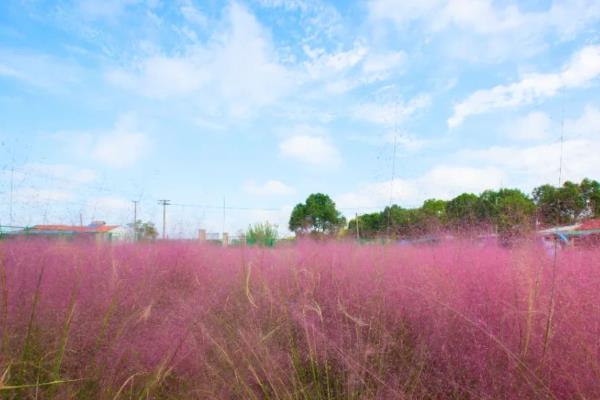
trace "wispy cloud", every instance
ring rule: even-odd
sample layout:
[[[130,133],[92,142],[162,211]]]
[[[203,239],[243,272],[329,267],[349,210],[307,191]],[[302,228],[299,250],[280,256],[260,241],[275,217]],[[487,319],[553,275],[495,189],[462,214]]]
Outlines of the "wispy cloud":
[[[448,126],[452,128],[458,126],[468,117],[501,108],[525,105],[553,96],[561,89],[568,89],[581,87],[587,85],[600,75],[600,46],[587,46],[575,53],[560,72],[528,74],[515,83],[504,85],[498,85],[490,89],[480,90],[475,92],[462,101],[455,105],[453,114],[448,120]]]
[[[10,49],[0,48],[0,78],[12,79],[31,87],[53,92],[62,92],[83,80],[84,74],[84,70],[77,64],[51,55],[29,51],[18,51]]]
[[[503,129],[507,134],[508,137],[518,140],[542,140],[549,137],[552,123],[551,119],[545,112],[535,111],[508,123]]]
[[[151,152],[152,148],[152,142],[147,133],[139,128],[137,118],[132,114],[123,114],[117,120],[113,128],[108,130],[73,131],[56,133],[52,136],[64,145],[76,157],[87,160],[91,159],[111,168],[119,169],[131,166]]]
[[[133,164],[145,155],[150,146],[148,139],[144,133],[139,132],[118,126],[115,130],[98,138],[92,151],[92,156],[97,160],[111,167],[119,168],[127,167]]]
[[[130,7],[142,3],[142,0],[78,0],[75,5],[82,16],[91,19],[104,19],[113,20],[122,16],[129,6]]]
[[[336,147],[326,139],[318,136],[300,135],[296,135],[288,138],[282,141],[279,146],[280,154],[284,157],[296,160],[312,166],[319,166],[333,168],[338,167],[341,163],[341,157]]]
[[[21,188],[13,192],[12,199],[15,203],[33,205],[44,204],[52,202],[68,201],[73,198],[73,193],[66,191],[51,189],[27,188]]]
[[[516,55],[533,56],[546,48],[549,40],[563,40],[568,39],[597,24],[600,19],[600,4],[593,0],[551,0],[549,7],[536,10],[525,9],[519,2],[498,2],[491,0],[425,0],[410,2],[400,2],[393,0],[370,0],[368,4],[370,18],[376,27],[383,21],[389,21],[404,32],[417,26],[421,37],[428,41],[431,35],[436,35],[444,41],[447,54],[474,61],[507,59]]]
[[[292,194],[296,191],[291,187],[280,181],[276,180],[268,180],[261,184],[260,184],[253,180],[251,180],[244,183],[244,191],[250,194],[260,196],[283,196]]]
[[[492,166],[483,168],[478,167],[446,165],[442,164],[435,166],[422,175],[414,178],[404,179],[399,178],[392,180],[363,184],[354,191],[341,194],[335,197],[336,202],[340,207],[350,209],[362,209],[367,212],[370,208],[382,208],[390,202],[407,206],[419,206],[425,199],[436,198],[449,200],[455,196],[464,192],[478,193],[489,188],[499,187],[505,178],[504,174],[501,169]]]
[[[28,177],[54,180],[74,185],[87,184],[96,180],[97,176],[96,172],[90,169],[77,167],[72,165],[62,164],[51,164],[31,163],[23,167],[23,171],[24,177]]]
[[[107,72],[107,79],[116,86],[131,90],[141,95],[157,99],[188,98],[197,103],[199,111],[225,115],[232,117],[243,117],[264,106],[271,104],[285,94],[294,85],[291,73],[281,64],[268,34],[249,11],[239,3],[233,3],[227,8],[225,21],[226,29],[221,32],[215,32],[207,43],[195,45],[176,55],[158,54],[136,61],[128,68],[114,68]]]
[[[393,102],[388,102],[383,104],[377,103],[365,103],[354,108],[352,115],[353,118],[363,120],[369,122],[386,126],[390,126],[396,123],[401,123],[419,111],[424,109],[430,105],[431,97],[425,94],[421,94],[405,102],[401,101]]]
[[[492,146],[481,149],[464,150],[455,155],[456,158],[475,165],[493,166],[501,169],[506,172],[513,183],[529,187],[543,183],[553,183],[558,181],[561,157],[563,179],[579,180],[585,177],[594,177],[600,169],[600,158],[597,153],[600,146],[600,109],[588,105],[578,118],[568,119],[564,122],[564,135],[565,139],[563,144],[556,140],[550,142],[528,145],[512,145]]]

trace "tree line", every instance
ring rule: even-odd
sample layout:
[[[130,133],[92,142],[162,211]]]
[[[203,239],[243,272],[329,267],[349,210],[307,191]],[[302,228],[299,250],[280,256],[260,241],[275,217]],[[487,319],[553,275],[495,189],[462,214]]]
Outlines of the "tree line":
[[[329,196],[321,193],[311,194],[304,203],[300,203],[293,209],[289,222],[289,229],[299,235],[329,235],[340,234],[357,235],[357,228],[360,238],[392,237],[397,238],[413,238],[445,231],[476,232],[495,232],[502,236],[520,235],[538,227],[566,224],[570,224],[586,218],[600,217],[600,183],[586,178],[579,183],[566,181],[559,187],[548,184],[536,187],[529,196],[518,189],[487,190],[478,195],[471,193],[463,193],[450,200],[428,199],[418,208],[406,208],[396,205],[385,207],[382,211],[360,215],[347,223]]]

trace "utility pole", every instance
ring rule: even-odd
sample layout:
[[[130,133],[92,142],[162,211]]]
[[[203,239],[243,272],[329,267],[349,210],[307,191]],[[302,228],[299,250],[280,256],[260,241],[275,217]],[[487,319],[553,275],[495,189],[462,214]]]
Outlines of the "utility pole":
[[[134,205],[134,210],[133,229],[133,241],[136,242],[137,240],[137,204],[140,202],[137,200],[132,200],[132,201]]]
[[[359,221],[358,214],[356,211],[355,215],[356,229],[356,237],[357,241],[360,240],[359,227]]]
[[[226,232],[225,231],[226,217],[226,199],[227,198],[223,197],[223,218],[222,233]]]
[[[393,201],[394,193],[394,184],[396,164],[397,141],[398,121],[397,115],[398,111],[398,102],[397,97],[394,106],[394,141],[393,145],[392,168],[392,173],[390,185],[390,198],[388,216],[387,227],[387,231],[388,241],[391,236],[390,228],[391,230],[391,213]]]
[[[163,206],[163,218],[162,237],[164,239],[166,239],[166,206],[169,205],[170,205],[170,200],[163,199],[165,200],[159,200],[158,203]]]
[[[13,201],[14,181],[14,156],[13,158],[13,164],[11,165],[10,184],[9,206],[9,225],[13,226]]]
[[[387,225],[387,229],[388,239],[390,238],[391,220],[391,212],[393,203],[394,191],[394,181],[395,177],[396,159],[397,141],[397,137],[395,133],[394,138],[393,152],[392,163],[392,177],[390,185],[390,195],[389,208]]]

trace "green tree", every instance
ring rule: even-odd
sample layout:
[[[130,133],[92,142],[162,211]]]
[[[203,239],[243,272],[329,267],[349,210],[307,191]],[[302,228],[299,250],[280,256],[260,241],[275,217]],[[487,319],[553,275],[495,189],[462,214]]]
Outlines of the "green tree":
[[[246,240],[247,244],[252,245],[256,245],[270,247],[274,246],[277,240],[278,236],[277,226],[270,224],[268,221],[264,223],[258,223],[253,226],[249,226],[249,227],[246,233]]]
[[[155,226],[152,222],[143,222],[140,220],[135,221],[135,227],[134,224],[127,225],[134,228],[134,241],[142,241],[155,240],[158,236],[158,232]]]
[[[321,193],[316,193],[309,196],[304,204],[300,203],[293,210],[289,222],[289,229],[299,234],[307,233],[324,234],[333,234],[346,224],[346,220],[336,208],[336,205],[330,197]]]
[[[561,219],[561,223],[572,223],[579,219],[584,214],[586,207],[586,200],[579,185],[570,181],[566,181],[558,191],[559,210]]]
[[[579,185],[570,181],[566,181],[561,187],[557,188],[551,185],[543,185],[534,189],[533,193],[533,197],[537,207],[538,215],[544,224],[568,224],[589,216],[596,216],[600,215],[600,183],[585,178]]]
[[[600,183],[596,181],[586,178],[581,181],[579,186],[585,202],[586,206],[585,215],[592,217],[600,217]]]
[[[375,238],[383,232],[384,227],[384,223],[383,214],[380,212],[376,213],[365,214],[358,216],[358,219],[354,219],[350,220],[348,228],[349,233],[355,236],[356,234],[356,227],[358,222],[359,233],[361,238]]]
[[[519,236],[529,231],[533,225],[533,216],[535,212],[535,204],[531,199],[519,190],[515,189],[501,189],[497,194],[497,201],[495,204],[495,215],[493,221],[501,237],[508,237]]]
[[[470,230],[477,225],[479,221],[477,213],[477,209],[479,198],[475,194],[467,193],[463,193],[448,202],[446,210],[449,222],[454,228],[466,230]]]
[[[436,199],[429,199],[425,200],[421,208],[424,215],[426,215],[438,218],[441,220],[445,220],[446,217],[447,201]]]
[[[478,224],[481,226],[495,227],[501,235],[514,235],[522,233],[530,229],[533,215],[535,211],[535,204],[530,198],[518,189],[500,189],[499,191],[489,190],[484,191],[479,197],[477,202],[476,209]]]
[[[500,192],[492,190],[486,190],[479,195],[478,200],[476,206],[476,213],[479,224],[490,226],[496,225],[499,215],[499,201],[502,196],[501,196]]]
[[[289,230],[293,231],[297,233],[305,233],[309,231],[311,226],[311,221],[306,214],[306,208],[305,204],[299,203],[294,208],[292,211],[289,222]]]
[[[534,188],[532,193],[534,202],[537,208],[538,219],[545,224],[551,224],[560,223],[560,216],[558,204],[558,191],[554,186],[547,184]]]
[[[390,236],[398,238],[403,238],[412,237],[416,235],[424,233],[423,225],[423,216],[420,209],[406,209],[397,205],[393,205],[390,207],[386,207],[382,213],[383,223],[385,227],[385,232]]]
[[[424,202],[422,206],[418,211],[418,219],[420,225],[425,232],[433,232],[441,230],[447,223],[447,201],[436,199],[429,199]]]

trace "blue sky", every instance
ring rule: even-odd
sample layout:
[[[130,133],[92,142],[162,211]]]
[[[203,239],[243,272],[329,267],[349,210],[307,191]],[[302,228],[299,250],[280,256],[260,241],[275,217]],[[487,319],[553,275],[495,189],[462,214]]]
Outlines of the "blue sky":
[[[537,184],[558,182],[561,130],[564,134],[563,179],[600,178],[600,2],[593,0],[546,1],[438,0],[409,1],[391,0],[347,1],[293,0],[205,1],[193,0],[7,0],[0,3],[0,224],[72,223],[100,219],[122,224],[132,220],[132,200],[140,200],[140,218],[161,223],[157,199],[169,198],[168,227],[170,237],[192,236],[197,229],[236,232],[254,222],[270,220],[285,229],[291,208],[312,192],[327,192],[347,216],[380,209],[392,202],[408,207],[433,197],[448,199],[464,191],[479,193],[486,188],[517,187],[529,192]]]

